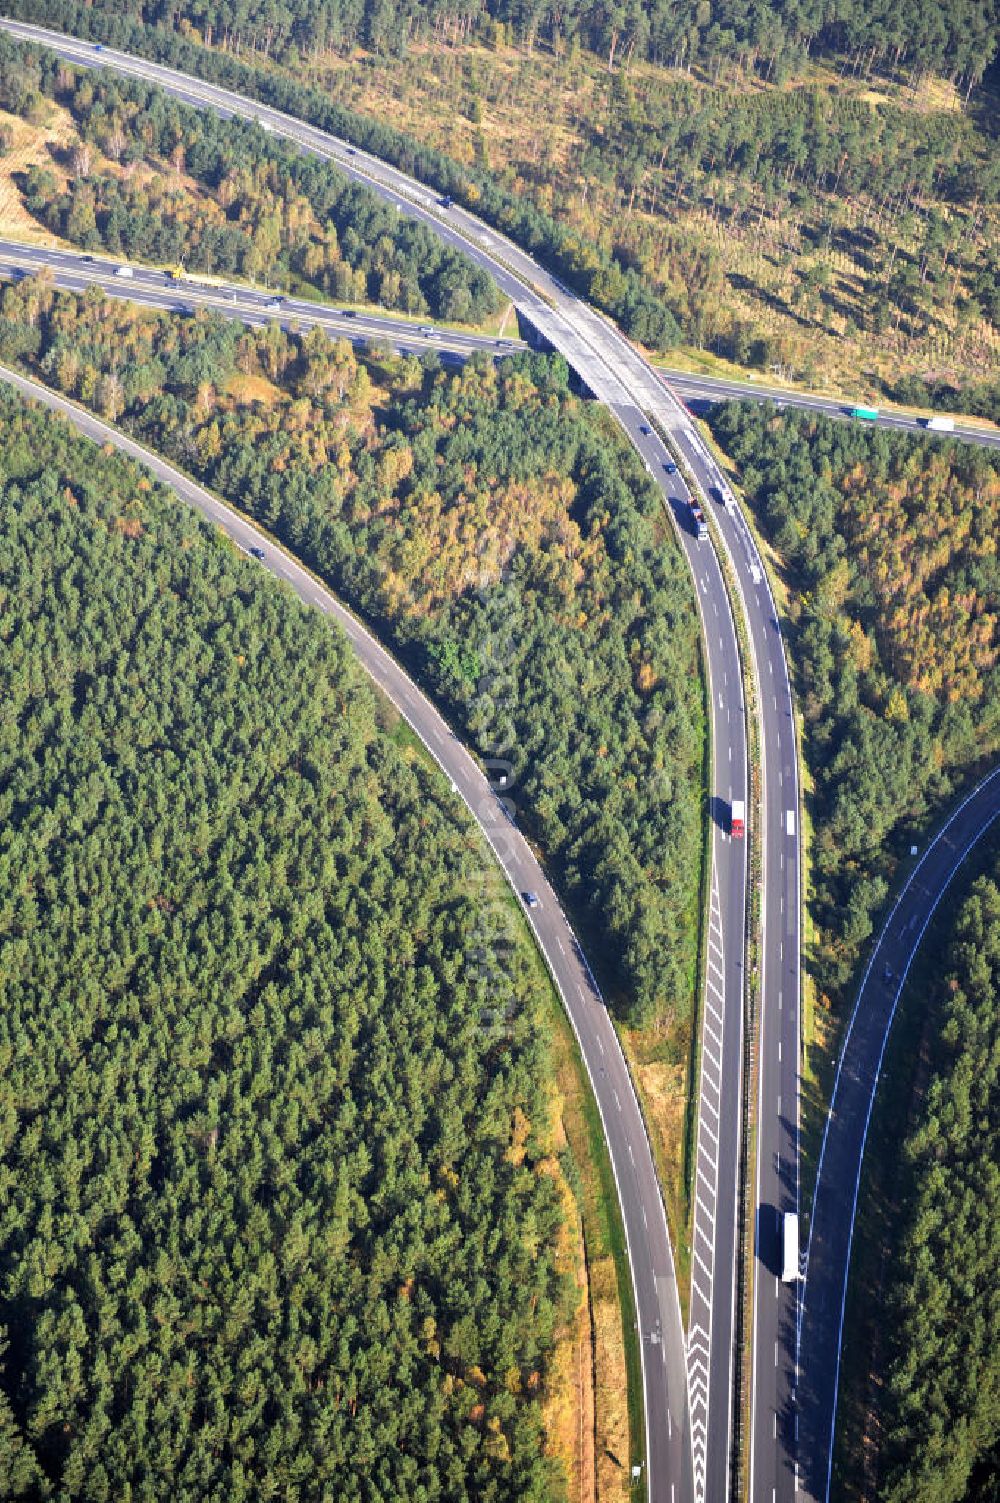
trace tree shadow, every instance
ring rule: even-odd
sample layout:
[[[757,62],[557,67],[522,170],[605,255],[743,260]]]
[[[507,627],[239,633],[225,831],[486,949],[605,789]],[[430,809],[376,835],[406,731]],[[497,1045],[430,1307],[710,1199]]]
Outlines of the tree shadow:
[[[780,1278],[782,1259],[781,1236],[781,1213],[778,1207],[772,1203],[762,1202],[756,1207],[754,1233],[754,1250],[756,1259],[766,1271]]]

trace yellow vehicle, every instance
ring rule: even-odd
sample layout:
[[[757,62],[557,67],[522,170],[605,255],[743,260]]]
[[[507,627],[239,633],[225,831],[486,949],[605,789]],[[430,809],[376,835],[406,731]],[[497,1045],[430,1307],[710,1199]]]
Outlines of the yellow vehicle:
[[[168,274],[171,280],[178,281],[182,281],[186,280],[187,275],[183,265],[176,265],[168,269]]]

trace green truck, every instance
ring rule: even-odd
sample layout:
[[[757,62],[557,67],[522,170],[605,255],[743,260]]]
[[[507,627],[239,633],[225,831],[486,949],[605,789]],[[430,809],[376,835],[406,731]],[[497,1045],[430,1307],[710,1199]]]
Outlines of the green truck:
[[[879,409],[862,406],[856,406],[851,409],[851,416],[857,419],[874,422],[878,420],[879,414]]]

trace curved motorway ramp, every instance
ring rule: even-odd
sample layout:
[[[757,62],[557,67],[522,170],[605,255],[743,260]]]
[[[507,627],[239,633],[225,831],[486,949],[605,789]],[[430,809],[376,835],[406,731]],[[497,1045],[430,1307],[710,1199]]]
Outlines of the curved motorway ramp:
[[[867,1133],[885,1049],[903,985],[926,928],[965,857],[1000,814],[1000,771],[998,767],[966,797],[926,848],[888,916],[867,967],[841,1054],[818,1168],[799,1324],[799,1491],[801,1498],[823,1503],[829,1498],[845,1303],[856,1210]]]
[[[110,443],[136,461],[227,534],[240,549],[263,548],[262,566],[280,577],[302,601],[335,620],[351,643],[363,667],[420,737],[484,832],[508,881],[516,893],[535,892],[541,903],[526,912],[579,1041],[603,1123],[624,1222],[639,1319],[646,1393],[657,1397],[652,1419],[668,1446],[675,1484],[657,1495],[674,1499],[690,1477],[682,1348],[677,1337],[681,1325],[666,1220],[644,1124],[617,1036],[582,952],[557,899],[527,841],[508,819],[500,800],[478,764],[402,668],[345,606],[292,556],[277,546],[246,518],[130,437],[39,384],[0,366],[0,379],[65,417],[96,444]]]

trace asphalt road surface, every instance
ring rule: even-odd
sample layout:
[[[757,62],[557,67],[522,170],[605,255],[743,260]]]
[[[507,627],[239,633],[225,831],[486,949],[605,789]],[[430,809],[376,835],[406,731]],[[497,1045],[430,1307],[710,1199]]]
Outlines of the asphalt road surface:
[[[385,343],[402,352],[421,355],[434,350],[440,357],[461,360],[478,351],[496,358],[528,347],[520,340],[481,335],[328,304],[280,296],[274,290],[204,278],[174,279],[169,273],[101,255],[88,255],[80,251],[29,245],[0,238],[0,276],[15,280],[25,275],[48,273],[57,287],[81,292],[96,284],[109,296],[172,312],[203,308],[252,324],[280,323],[284,328],[321,326],[333,337],[342,337],[356,344]],[[122,277],[123,266],[131,274]]]
[[[753,1334],[751,1379],[750,1498],[764,1503],[781,1503],[794,1497],[796,1468],[795,1410],[796,1394],[795,1341],[798,1287],[777,1278],[777,1218],[786,1211],[799,1212],[800,873],[798,767],[792,697],[777,609],[755,543],[713,455],[696,429],[681,434],[680,447],[699,488],[710,498],[714,524],[742,600],[753,679],[757,686],[761,754],[760,855],[763,876],[761,896],[761,968],[759,973],[757,1052],[758,1084],[754,1230],[748,1272],[753,1281]],[[709,997],[706,1002],[706,1041],[709,1037]]]
[[[443,361],[463,360],[476,351],[498,358],[532,347],[519,337],[482,335],[427,321],[419,323],[400,317],[282,295],[279,289],[226,282],[219,278],[194,276],[176,280],[167,272],[131,263],[132,277],[120,277],[119,268],[131,264],[121,259],[0,239],[0,276],[14,277],[48,270],[57,286],[82,292],[95,283],[109,295],[173,311],[200,306],[237,317],[253,325],[277,320],[284,328],[318,326],[357,345],[383,340],[402,352],[421,355],[433,349]],[[724,399],[764,401],[850,419],[850,404],[750,382],[662,371],[662,382],[694,411]],[[877,424],[918,433],[926,429],[926,419],[898,409],[883,409]],[[951,437],[984,446],[1000,447],[1000,431],[959,423]],[[277,296],[281,306],[271,306]]]
[[[224,114],[244,114],[330,160],[485,265],[543,339],[561,352],[596,397],[609,405],[664,490],[692,567],[704,628],[712,700],[714,771],[712,813],[715,823],[695,1190],[695,1266],[688,1364],[694,1497],[725,1498],[730,1480],[736,1228],[736,1162],[738,1158],[746,869],[743,849],[727,839],[728,804],[746,792],[746,752],[735,638],[719,565],[710,549],[692,537],[689,493],[679,476],[665,479],[671,457],[654,428],[684,460],[702,499],[713,496],[716,540],[730,563],[745,611],[762,734],[761,836],[763,929],[760,1011],[752,1395],[751,1496],[776,1503],[797,1489],[795,1337],[798,1287],[776,1278],[778,1217],[798,1206],[799,924],[799,801],[792,703],[778,617],[756,548],[700,436],[671,387],[691,401],[750,396],[845,415],[841,402],[708,377],[658,375],[622,335],[504,236],[391,167],[293,118],[155,64],[16,23],[2,25],[87,66],[107,66],[158,82],[177,97]],[[656,1363],[644,1362],[650,1496],[686,1497],[688,1478],[671,1422],[663,1436],[663,1407],[649,1385]],[[1000,443],[1000,433],[962,425],[954,436],[988,445]],[[916,429],[917,417],[885,411],[881,424]],[[660,1341],[673,1351],[680,1331],[659,1320]],[[387,319],[377,332],[400,345],[406,336]]]
[[[782,692],[762,697],[765,788],[788,789],[776,808],[765,806],[765,922],[779,934],[777,953],[765,934],[763,996],[777,998],[778,1031],[762,1028],[759,1114],[763,1130],[774,1123],[764,1106],[776,1100],[778,1132],[759,1158],[755,1340],[755,1397],[752,1494],[765,1499],[794,1486],[795,1433],[801,1428],[802,1496],[824,1498],[831,1454],[843,1304],[853,1224],[841,1215],[852,1173],[856,1197],[865,1131],[878,1074],[871,1061],[882,1052],[900,986],[884,986],[885,966],[901,978],[910,962],[890,964],[891,935],[888,928],[867,973],[838,1082],[817,1192],[817,1221],[810,1248],[808,1298],[803,1307],[802,1420],[797,1426],[786,1351],[794,1344],[795,1290],[782,1289],[777,1274],[780,1258],[778,1215],[797,1204],[797,1120],[780,1103],[796,1101],[795,1029],[780,1028],[786,987],[797,998],[797,875],[786,860],[798,802],[792,727],[780,712],[790,703],[776,617],[755,551],[713,460],[698,438],[681,434],[681,450],[703,493],[716,499],[715,520],[745,596],[757,594],[759,609],[746,615],[758,627],[753,645],[756,673],[762,687],[776,675]],[[57,285],[81,289],[95,282],[114,296],[168,309],[201,304],[246,321],[322,326],[353,340],[381,339],[418,354],[431,347],[460,360],[476,349],[494,355],[526,347],[520,342],[439,329],[432,344],[424,328],[393,317],[346,316],[342,309],[287,298],[270,309],[271,291],[197,280],[179,285],[163,273],[136,267],[128,280],[115,276],[121,262],[0,240],[0,275],[48,269]],[[727,849],[728,810],[724,799],[714,810],[716,854],[710,918],[706,1012],[696,1166],[695,1274],[687,1366],[696,1425],[707,1419],[712,1313],[728,1271],[715,1268],[714,1214],[718,1188],[720,1098],[739,1095],[739,1052],[725,1049],[725,976],[738,988],[743,946],[730,953],[721,919],[720,873],[731,882],[739,876],[740,848]],[[961,829],[942,832],[934,874],[946,884],[955,870],[944,854],[970,829],[974,836],[1000,807],[1000,787],[990,780],[963,812]],[[713,690],[714,746],[729,764],[733,757],[732,721],[741,715],[736,659],[730,653],[720,692]],[[707,582],[698,570],[706,555],[703,547],[689,548],[707,635],[713,628],[705,613]],[[665,462],[655,436],[636,431],[635,442],[651,467]],[[758,389],[749,394],[836,411],[835,405]],[[900,924],[919,938],[916,887]],[[761,1399],[770,1385],[767,1369],[772,1348],[779,1382],[772,1403]],[[748,394],[746,386],[713,382],[712,396]],[[847,1092],[867,1089],[868,1105],[844,1104]],[[982,442],[983,432],[959,429],[954,437]],[[944,889],[923,882],[935,905]],[[769,778],[766,758],[777,755],[778,770]],[[693,383],[679,382],[685,394],[699,395]],[[680,526],[686,526],[686,509],[677,507]],[[724,1371],[723,1355],[717,1355],[715,1374]],[[731,1141],[724,1148],[732,1158],[738,1146]],[[765,1026],[776,1009],[763,1008]],[[672,488],[687,495],[676,476]],[[761,620],[773,629],[760,636]],[[794,963],[784,967],[785,948]]]
[[[853,403],[842,399],[822,397],[785,388],[769,386],[763,383],[664,371],[663,377],[689,404],[716,402],[729,399],[740,400],[771,401],[780,407],[790,407],[814,411],[832,417],[850,419]],[[871,427],[887,427],[913,432],[926,431],[927,418],[895,407],[881,407],[877,421]],[[987,447],[1000,448],[1000,430],[968,423],[956,418],[954,431],[940,437],[952,437]]]
[[[978,840],[1000,815],[1000,767],[962,802],[920,857],[886,921],[866,969],[840,1059],[820,1157],[808,1248],[799,1333],[801,1498],[825,1503],[829,1496],[845,1304],[859,1186],[870,1118],[888,1036],[903,986],[925,930],[959,868]]]
[[[886,988],[873,978],[885,964],[882,941],[871,968],[857,1008],[840,1096],[833,1103],[809,1262],[808,1302],[803,1301],[801,1424],[794,1408],[795,1291],[779,1284],[779,1215],[797,1207],[798,872],[795,857],[798,799],[794,735],[777,615],[756,552],[711,456],[694,432],[680,431],[679,448],[702,492],[718,501],[714,520],[745,596],[759,607],[747,610],[762,710],[765,933],[758,1114],[762,1129],[757,1190],[752,1497],[773,1498],[795,1488],[796,1437],[801,1430],[802,1496],[825,1497],[834,1421],[842,1308],[854,1221],[843,1220],[844,1188],[855,1169],[855,1197],[862,1158],[857,1131],[846,1145],[844,1123],[866,1125],[877,1078],[871,1058],[881,1055],[899,988]],[[727,989],[738,992],[743,961],[741,937],[733,926],[730,947],[721,914],[735,915],[743,902],[740,874],[741,848],[728,849],[728,803],[742,793],[733,781],[713,806],[715,848],[695,1179],[695,1277],[687,1359],[697,1459],[702,1426],[707,1434],[709,1383],[725,1388],[727,1334],[716,1333],[715,1359],[712,1363],[713,1310],[735,1294],[729,1268],[718,1266],[715,1224],[720,1180],[732,1182],[739,1139],[720,1137],[721,1102],[738,1098],[740,1087],[739,1036],[726,1047]],[[355,342],[384,339],[399,350],[463,359],[476,350],[495,356],[528,347],[522,342],[415,324],[284,297],[276,310],[271,291],[200,280],[177,282],[164,273],[136,267],[126,280],[115,275],[120,261],[0,240],[0,276],[49,269],[57,285],[82,290],[95,282],[111,295],[170,310],[202,305],[247,322],[318,325]],[[711,686],[716,759],[732,764],[742,709],[735,644],[721,643],[708,662],[723,665],[721,692]],[[774,388],[702,377],[670,376],[670,384],[690,400],[748,397],[845,415],[843,404]],[[707,637],[714,627],[706,612],[705,548],[688,546]],[[638,423],[633,439],[653,470],[665,463],[663,446]],[[689,523],[687,488],[678,476],[664,489],[674,493],[675,513],[682,531]],[[1000,434],[960,425],[953,437],[987,445],[1000,442]],[[881,423],[918,430],[923,421],[905,414],[884,412]],[[844,1107],[845,1092],[869,1083],[867,1108]],[[980,795],[995,815],[1000,795],[990,784]],[[718,1481],[706,1456],[710,1476],[699,1478],[701,1495]],[[982,817],[978,801],[966,815],[973,828]],[[720,1465],[724,1447],[713,1430],[713,1455]],[[776,786],[780,796],[769,805],[765,794]],[[726,1401],[719,1395],[712,1413],[722,1413]],[[834,1237],[822,1218],[832,1212]]]

